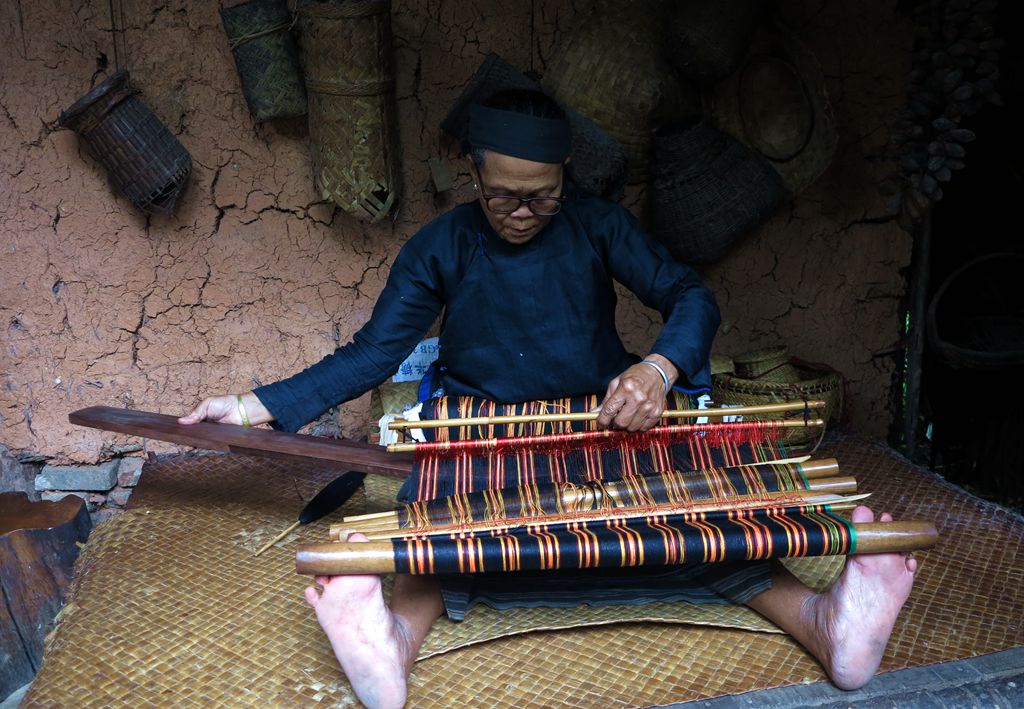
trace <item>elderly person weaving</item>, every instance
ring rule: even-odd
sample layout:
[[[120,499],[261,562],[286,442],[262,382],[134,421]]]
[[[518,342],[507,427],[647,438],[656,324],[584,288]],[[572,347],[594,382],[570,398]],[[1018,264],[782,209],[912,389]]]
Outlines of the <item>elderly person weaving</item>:
[[[558,104],[539,92],[506,91],[471,111],[468,164],[479,196],[427,224],[400,250],[371,318],[349,343],[295,376],[245,394],[209,398],[180,421],[267,422],[293,432],[335,405],[360,395],[388,378],[441,315],[440,354],[431,388],[452,396],[473,396],[508,403],[605,391],[597,425],[637,431],[653,428],[664,409],[668,390],[675,384],[691,392],[710,389],[708,354],[720,318],[713,297],[690,268],[674,262],[625,209],[609,202],[573,194],[564,176],[571,145],[569,126]],[[780,567],[763,562],[714,564],[591,576],[593,588],[555,572],[520,576],[517,594],[528,604],[565,605],[567,584],[575,602],[647,602],[657,600],[745,603],[790,633],[818,659],[838,686],[851,689],[866,683],[876,670],[897,615],[910,591],[917,562],[898,553],[851,557],[835,586],[817,595]],[[320,577],[305,593],[359,699],[369,707],[398,707],[405,703],[408,674],[431,624],[446,610],[456,619],[476,601],[503,607],[518,605],[505,580],[500,597],[463,579],[398,575],[389,607],[383,600],[379,576]],[[662,314],[665,323],[650,353],[641,359],[626,352],[614,326],[616,280]],[[871,521],[873,514],[864,507],[854,510],[854,522]]]

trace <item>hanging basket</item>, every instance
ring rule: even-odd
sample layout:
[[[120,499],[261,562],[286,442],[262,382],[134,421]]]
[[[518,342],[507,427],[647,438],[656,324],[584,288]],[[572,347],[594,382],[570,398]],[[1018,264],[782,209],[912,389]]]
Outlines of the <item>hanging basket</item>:
[[[192,164],[190,154],[171,132],[167,129],[138,96],[139,91],[129,87],[127,70],[122,69],[106,79],[60,115],[59,124],[78,133],[91,152],[104,166],[113,185],[137,207],[147,212],[172,213],[185,186]]]
[[[545,88],[559,101],[573,108],[618,139],[626,151],[630,183],[645,182],[649,177],[654,130],[678,117],[700,112],[700,97],[695,88],[681,83],[660,52],[661,22],[665,13],[665,3],[654,0],[646,0],[640,3],[600,5],[590,17],[582,21],[569,37],[557,47],[542,81]]]
[[[722,80],[734,72],[743,58],[758,26],[769,10],[771,4],[758,0],[675,0],[664,27],[666,57],[681,76],[702,84],[710,84]]]
[[[321,195],[356,217],[375,222],[385,217],[395,205],[400,187],[397,119],[394,102],[394,74],[391,43],[390,4],[387,0],[344,0],[334,3],[301,0],[298,8],[309,111],[308,115],[315,183]]]
[[[817,414],[828,424],[838,424],[842,416],[844,387],[843,377],[835,370],[823,365],[812,365],[797,361],[791,361],[793,377],[790,381],[765,381],[758,379],[748,379],[729,373],[713,374],[713,398],[716,404],[721,406],[736,405],[753,405],[805,400],[823,400],[826,407]],[[794,428],[785,433],[780,440],[789,445],[807,444],[817,439],[821,432],[814,428]],[[765,416],[762,418],[783,418],[783,414]]]
[[[653,233],[669,250],[677,261],[688,263],[711,263],[719,260],[738,239],[769,219],[777,210],[787,194],[782,179],[766,160],[728,135],[714,127],[705,119],[693,118],[667,127],[658,132],[655,144],[655,166],[653,182]]]
[[[285,0],[251,0],[240,5],[219,10],[235,62],[245,100],[254,119],[259,122],[280,118],[305,115],[307,102],[296,42],[291,30],[293,19]]]
[[[954,368],[991,369],[1024,366],[1024,298],[1012,284],[1024,268],[1024,253],[990,253],[968,262],[947,277],[933,296],[927,312],[926,327],[928,342],[939,358]]]

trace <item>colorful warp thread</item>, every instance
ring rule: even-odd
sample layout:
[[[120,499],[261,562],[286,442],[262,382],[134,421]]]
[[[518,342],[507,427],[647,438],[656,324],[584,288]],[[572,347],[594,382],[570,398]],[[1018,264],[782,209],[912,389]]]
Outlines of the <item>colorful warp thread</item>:
[[[586,446],[593,450],[641,450],[666,447],[683,440],[700,436],[708,446],[717,447],[732,443],[741,443],[757,439],[772,440],[784,426],[781,420],[724,423],[661,425],[647,431],[634,433],[620,430],[594,430],[568,433],[486,439],[424,442],[417,446],[416,455],[419,460],[428,460],[435,456],[456,457],[464,453],[481,455],[493,452],[500,455],[510,454],[520,449],[552,455],[570,451],[577,446]]]
[[[425,500],[492,489],[534,485],[542,483],[582,483],[599,480],[612,480],[659,471],[689,471],[740,465],[785,457],[783,445],[775,441],[769,428],[755,427],[747,440],[718,436],[686,435],[682,441],[669,441],[653,437],[647,439],[639,449],[636,445],[571,447],[563,444],[556,450],[535,450],[525,446],[483,452],[467,450],[422,457],[413,468],[411,499]],[[483,416],[518,415],[595,411],[602,398],[601,394],[507,405],[469,397],[444,397],[425,403],[420,416],[424,419],[443,419]],[[595,421],[575,422],[562,421],[491,425],[455,428],[423,429],[427,441],[440,443],[484,439],[565,435],[597,430]],[[666,406],[676,409],[697,409],[696,398],[673,391]]]
[[[662,472],[636,476],[628,476],[619,481],[589,481],[582,483],[544,483],[501,490],[496,489],[456,495],[432,501],[419,501],[398,509],[399,528],[427,528],[438,525],[455,525],[475,522],[558,515],[594,510],[607,510],[626,507],[650,507],[656,505],[685,505],[696,501],[741,496],[758,496],[766,493],[808,488],[797,464],[776,464],[756,466],[742,466],[686,472]]]
[[[651,516],[632,519],[531,525],[511,531],[494,531],[472,535],[441,535],[416,537],[392,541],[397,573],[423,574],[474,573],[540,570],[658,566],[804,556],[844,555],[855,552],[856,544],[852,524],[820,505],[788,508],[766,508],[705,513]]]

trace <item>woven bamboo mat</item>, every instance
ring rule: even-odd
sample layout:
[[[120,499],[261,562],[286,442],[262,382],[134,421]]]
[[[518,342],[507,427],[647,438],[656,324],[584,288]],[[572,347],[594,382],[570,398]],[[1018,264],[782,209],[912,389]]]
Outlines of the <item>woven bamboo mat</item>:
[[[290,522],[313,493],[339,473],[339,469],[220,455],[172,457],[147,465],[129,511],[97,528],[81,556],[68,604],[48,642],[44,664],[22,706],[175,705],[353,706],[357,704],[301,592],[307,581],[293,573],[294,542],[325,539],[329,523],[347,513],[389,506],[396,485],[370,476],[367,487],[334,516],[303,529],[256,560],[251,552]],[[428,638],[411,682],[409,706],[495,706],[540,707],[648,706],[823,679],[821,668],[794,642],[782,634],[738,629],[775,630],[748,610],[661,604],[643,607],[498,613],[475,608],[461,625],[440,620]],[[972,656],[1024,644],[1024,564],[1022,560],[1024,520],[969,496],[876,445],[853,439],[833,439],[822,455],[832,455],[875,496],[874,507],[890,510],[899,518],[935,519],[943,536],[939,548],[924,554],[916,588],[899,620],[881,667],[886,670]],[[582,624],[593,626],[512,634]]]

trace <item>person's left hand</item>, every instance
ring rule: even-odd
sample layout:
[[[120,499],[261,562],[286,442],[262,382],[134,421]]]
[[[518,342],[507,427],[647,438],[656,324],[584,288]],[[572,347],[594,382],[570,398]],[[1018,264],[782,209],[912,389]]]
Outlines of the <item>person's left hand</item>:
[[[634,432],[648,430],[657,424],[665,408],[666,398],[665,384],[663,379],[655,368],[645,364],[637,363],[612,380],[608,386],[597,421],[599,428],[615,428]],[[678,375],[675,366],[666,358],[651,354],[647,359],[655,361],[665,369],[672,384]]]

